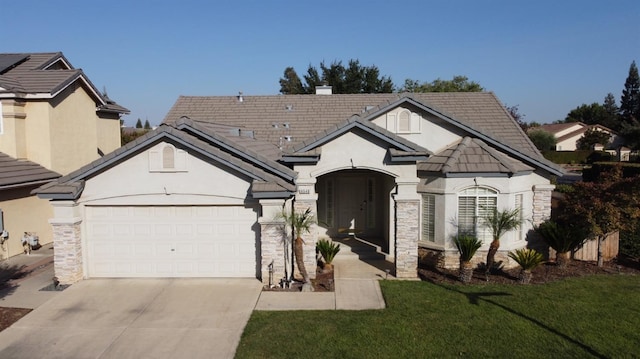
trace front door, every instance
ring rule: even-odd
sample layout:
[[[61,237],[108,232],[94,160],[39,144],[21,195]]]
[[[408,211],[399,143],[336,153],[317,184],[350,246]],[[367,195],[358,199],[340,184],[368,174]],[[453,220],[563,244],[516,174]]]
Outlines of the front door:
[[[367,212],[366,189],[366,182],[364,178],[356,177],[345,177],[338,179],[338,184],[337,188],[338,196],[338,229],[340,233],[357,235],[365,232],[367,228],[366,217]]]

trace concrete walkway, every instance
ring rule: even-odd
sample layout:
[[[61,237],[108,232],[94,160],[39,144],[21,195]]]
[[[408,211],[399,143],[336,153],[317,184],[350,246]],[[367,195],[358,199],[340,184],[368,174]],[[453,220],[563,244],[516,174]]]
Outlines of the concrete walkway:
[[[384,309],[386,305],[380,289],[378,280],[394,278],[384,270],[392,270],[393,264],[384,260],[384,256],[378,253],[375,248],[354,238],[339,241],[341,245],[341,250],[333,261],[334,269],[335,291],[322,293],[272,292],[262,291],[255,310],[271,311],[282,310],[369,310]]]

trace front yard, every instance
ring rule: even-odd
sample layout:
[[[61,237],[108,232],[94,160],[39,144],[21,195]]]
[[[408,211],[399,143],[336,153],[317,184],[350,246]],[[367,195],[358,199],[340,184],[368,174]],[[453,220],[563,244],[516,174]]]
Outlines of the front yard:
[[[381,286],[388,308],[381,311],[332,311],[254,312],[246,327],[236,354],[236,358],[392,358],[503,357],[526,358],[556,357],[563,358],[608,357],[623,358],[637,356],[640,339],[640,275],[613,274],[572,278],[547,284],[526,286],[495,284],[468,285],[411,281],[380,281]]]

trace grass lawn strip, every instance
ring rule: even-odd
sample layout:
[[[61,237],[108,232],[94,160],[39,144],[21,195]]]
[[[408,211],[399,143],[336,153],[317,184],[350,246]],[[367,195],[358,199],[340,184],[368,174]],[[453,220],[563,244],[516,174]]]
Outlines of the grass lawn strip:
[[[621,358],[632,357],[637,353],[640,334],[640,276],[626,275],[596,275],[534,286],[435,284],[427,282],[399,281],[381,281],[381,286],[388,308],[380,311],[326,311],[254,312],[245,330],[237,351],[236,358],[284,358],[299,357],[358,358],[375,356],[379,358],[420,357],[507,357],[530,358],[551,357],[574,358],[603,357]]]

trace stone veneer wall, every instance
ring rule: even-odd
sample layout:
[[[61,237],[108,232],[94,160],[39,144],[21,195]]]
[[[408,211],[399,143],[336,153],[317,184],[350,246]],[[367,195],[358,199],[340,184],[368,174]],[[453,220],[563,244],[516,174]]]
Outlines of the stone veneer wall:
[[[552,194],[555,187],[554,185],[537,185],[533,187],[533,202],[532,221],[534,226],[538,225],[549,218],[550,218],[551,214]]]
[[[420,200],[396,200],[396,237],[395,256],[396,278],[413,278],[417,277],[418,254]]]
[[[52,223],[53,231],[54,255],[54,265],[55,275],[61,284],[72,284],[79,281],[83,278],[83,263],[81,237],[81,220],[70,223]]]
[[[273,262],[273,280],[272,285],[278,285],[281,279],[285,277],[284,239],[283,232],[283,221],[266,220],[260,221],[261,229],[261,281],[266,286],[270,285],[269,265]]]

